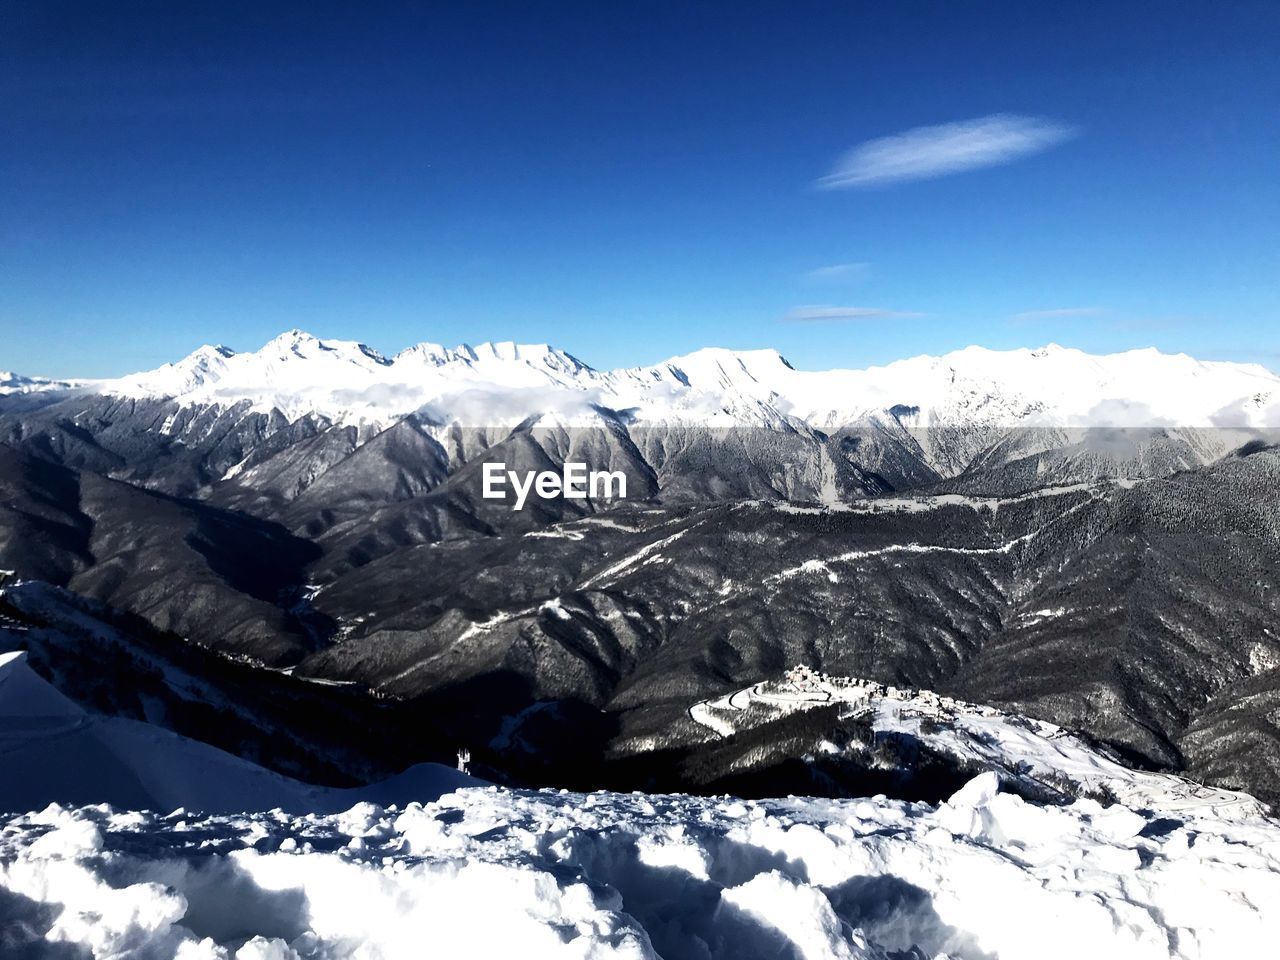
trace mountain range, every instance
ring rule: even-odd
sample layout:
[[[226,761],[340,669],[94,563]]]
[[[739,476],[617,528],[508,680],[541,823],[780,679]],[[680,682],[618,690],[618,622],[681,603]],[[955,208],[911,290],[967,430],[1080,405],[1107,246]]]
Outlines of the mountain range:
[[[862,370],[797,371],[776,351],[703,350],[654,365],[602,372],[551,346],[421,344],[388,358],[366,346],[289,331],[254,353],[209,346],[160,369],[100,382],[0,375],[0,566],[128,623],[151,644],[192,650],[375,704],[370,730],[421,729],[422,735],[368,750],[381,774],[466,742],[483,768],[525,782],[689,787],[681,774],[711,742],[687,714],[690,705],[769,678],[794,663],[1000,705],[1090,734],[1138,765],[1192,773],[1271,798],[1280,795],[1280,508],[1274,489],[1280,470],[1280,377],[1257,365],[1205,362],[1147,349],[1100,357],[1057,346],[1000,352],[974,348]],[[571,461],[628,475],[626,501],[535,497],[523,512],[480,496],[481,465],[500,460],[513,469],[557,469]],[[66,632],[65,615],[27,611],[10,590],[10,612],[51,633]],[[177,732],[208,739],[209,723],[181,712]]]
[[[256,412],[322,416],[333,423],[383,426],[412,412],[470,426],[494,426],[536,413],[559,422],[611,416],[642,425],[681,423],[738,428],[800,423],[828,432],[872,416],[891,414],[918,428],[943,427],[958,421],[1012,427],[1280,427],[1280,377],[1260,365],[1202,361],[1149,349],[1097,356],[1052,344],[1036,349],[994,351],[974,346],[938,357],[922,356],[872,368],[800,372],[775,350],[734,351],[712,347],[650,365],[601,372],[556,347],[505,342],[448,348],[424,341],[388,358],[361,342],[319,339],[292,329],[253,352],[238,352],[223,346],[205,346],[173,364],[112,380],[52,380],[0,372],[0,392],[23,393],[74,388],[137,401],[171,400],[183,407],[247,407]]]

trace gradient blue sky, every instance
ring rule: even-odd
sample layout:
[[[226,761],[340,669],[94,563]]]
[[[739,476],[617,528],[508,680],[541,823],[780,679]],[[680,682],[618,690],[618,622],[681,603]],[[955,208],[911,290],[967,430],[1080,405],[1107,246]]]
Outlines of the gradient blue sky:
[[[859,366],[977,343],[999,348],[1055,341],[1099,352],[1141,346],[1280,365],[1280,5],[1270,3],[659,3],[358,5],[6,3],[0,50],[0,367],[40,374],[99,377],[157,365],[210,341],[250,350],[289,326],[366,342],[388,353],[419,341],[551,341],[599,367],[649,362],[705,345],[778,348],[799,367]],[[906,131],[971,121],[977,126],[920,132],[895,148],[915,178],[885,182],[883,148],[841,163],[857,145]],[[937,176],[957,135],[988,136],[967,158],[987,165]]]

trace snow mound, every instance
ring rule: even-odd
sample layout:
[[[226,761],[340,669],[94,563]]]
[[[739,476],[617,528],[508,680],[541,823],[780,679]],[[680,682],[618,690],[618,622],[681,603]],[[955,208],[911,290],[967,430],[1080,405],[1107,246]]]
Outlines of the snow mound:
[[[53,801],[78,804],[107,803],[126,808],[168,811],[180,807],[212,812],[277,809],[336,812],[366,798],[392,804],[434,798],[447,791],[481,782],[440,764],[419,764],[390,779],[365,787],[342,789],[315,786],[283,776],[204,743],[140,721],[88,713],[30,670],[23,652],[0,655],[0,757],[5,773],[0,779],[0,810],[14,811],[42,807]]]
[[[222,817],[123,812],[103,806],[69,809],[55,806],[0,822],[0,942],[20,956],[73,955],[78,944],[99,957],[314,958],[489,957],[737,960],[760,957],[813,960],[902,957],[1005,958],[1224,958],[1253,955],[1280,935],[1280,825],[1265,819],[1232,822],[1194,813],[1174,818],[1081,800],[1069,806],[1038,806],[997,791],[997,777],[984,774],[939,807],[883,800],[774,800],[467,789],[398,811],[366,803],[332,816],[263,813]]]

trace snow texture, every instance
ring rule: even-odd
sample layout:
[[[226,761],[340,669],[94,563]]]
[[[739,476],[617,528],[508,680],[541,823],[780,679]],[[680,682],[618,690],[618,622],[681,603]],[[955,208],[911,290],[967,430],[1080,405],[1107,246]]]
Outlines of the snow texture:
[[[995,774],[982,774],[939,807],[883,800],[772,800],[466,789],[399,810],[364,803],[338,815],[138,813],[104,807],[50,808],[10,818],[0,830],[0,941],[8,956],[315,958],[485,957],[558,958],[881,958],[892,956],[975,958],[1225,958],[1257,956],[1280,936],[1280,828],[1271,820],[1228,821],[1194,812],[1176,818],[1081,800],[1068,807],[1037,806],[998,791]]]
[[[803,709],[834,689],[852,707],[874,713],[876,724],[939,738],[1002,771],[1041,775],[1045,766],[1134,788],[1109,807],[1089,798],[1066,805],[1037,805],[1000,790],[1000,775],[987,771],[939,806],[886,800],[771,800],[500,789],[431,764],[366,789],[330,790],[302,784],[149,724],[87,714],[30,670],[21,652],[0,658],[0,808],[36,809],[36,796],[66,795],[71,801],[0,818],[0,956],[34,960],[88,957],[145,960],[462,957],[653,958],[702,960],[936,957],[969,958],[1230,958],[1253,955],[1280,936],[1280,826],[1256,808],[1177,793],[1173,779],[1128,771],[1055,728],[959,701],[794,671],[787,681],[740,692],[704,708],[728,727],[745,708]]]

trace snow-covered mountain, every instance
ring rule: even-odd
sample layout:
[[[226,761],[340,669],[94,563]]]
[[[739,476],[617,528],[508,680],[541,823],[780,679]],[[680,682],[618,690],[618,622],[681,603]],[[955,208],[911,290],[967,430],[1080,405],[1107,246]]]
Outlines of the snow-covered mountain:
[[[230,405],[247,402],[257,411],[278,410],[291,420],[315,413],[337,422],[389,422],[429,404],[476,391],[518,396],[527,391],[581,394],[605,378],[571,356],[545,345],[483,344],[475,348],[465,345],[453,349],[422,342],[388,359],[360,342],[319,339],[297,329],[276,337],[256,352],[240,353],[223,346],[203,346],[181,361],[101,384],[102,392],[139,399],[173,399],[184,405]],[[532,397],[523,410],[536,409],[539,399]],[[495,395],[489,406],[495,410],[503,406]],[[482,422],[487,411],[474,411]]]
[[[310,681],[337,682],[428,707],[441,739],[427,752],[380,758],[380,775],[465,743],[493,743],[509,716],[529,720],[506,741],[539,742],[552,765],[504,750],[501,769],[534,783],[599,762],[627,789],[655,774],[630,766],[628,743],[697,750],[687,705],[762,680],[786,662],[931,689],[1085,730],[1156,767],[1185,771],[1280,800],[1280,780],[1268,763],[1280,652],[1274,603],[1280,534],[1275,495],[1280,447],[1265,429],[1275,409],[1277,377],[1259,367],[1198,361],[1146,351],[1099,358],[1060,348],[1000,353],[975,349],[860,371],[797,372],[776,353],[705,350],[652,366],[602,372],[548,346],[417,347],[390,358],[358,345],[292,333],[251,354],[210,347],[171,367],[78,390],[50,390],[0,397],[0,566],[141,619],[147,628]],[[554,470],[570,461],[625,474],[627,500],[532,497],[525,510],[481,495],[484,464],[498,461],[517,471]],[[671,774],[670,789],[723,779],[719,753],[712,768]],[[582,712],[608,714],[600,740],[581,738]],[[799,769],[791,792],[821,790]],[[772,791],[789,770],[768,771]],[[539,701],[566,705],[526,714]]]
[[[997,427],[1280,427],[1280,377],[1259,365],[1203,361],[1150,349],[1098,356],[1059,346],[1002,351],[973,347],[936,357],[922,356],[868,369],[797,370],[774,350],[733,351],[713,347],[651,365],[601,372],[553,346],[503,342],[451,348],[424,342],[388,358],[358,342],[321,339],[293,329],[254,352],[240,353],[223,346],[205,346],[174,364],[99,384],[101,392],[133,398],[172,399],[184,405],[231,405],[247,401],[257,411],[278,410],[291,420],[312,412],[335,422],[389,422],[421,408],[444,421],[484,427],[520,421],[535,413],[573,419],[603,408],[639,424],[690,423],[716,427],[767,426],[796,421],[827,431],[870,417],[891,417],[913,429],[982,424]]]
[[[205,497],[218,482],[289,501],[314,484],[358,492],[390,483],[396,499],[430,490],[517,435],[533,441],[523,457],[554,467],[569,458],[627,473],[640,495],[704,499],[764,496],[833,502],[981,474],[990,493],[1104,477],[1154,477],[1210,463],[1280,428],[1280,377],[1258,365],[1211,362],[1146,349],[1099,357],[1056,346],[998,352],[974,346],[938,357],[922,356],[864,370],[798,371],[774,350],[734,351],[710,347],[654,365],[601,371],[549,345],[501,343],[451,348],[424,342],[389,358],[358,342],[320,339],[294,329],[248,354],[213,345],[155,370],[63,390],[51,381],[0,399],[0,437],[167,492]]]
[[[0,396],[74,389],[93,385],[93,381],[83,380],[56,380],[43,377],[24,376],[10,371],[0,370]]]
[[[993,771],[1007,788],[1035,797],[1101,797],[1136,809],[1155,810],[1174,815],[1201,812],[1226,819],[1263,817],[1270,811],[1247,793],[1206,786],[1177,775],[1136,770],[1123,764],[1115,755],[1054,724],[918,689],[906,689],[858,678],[827,676],[800,666],[779,677],[691,706],[689,717],[723,739],[794,714],[834,708],[842,720],[859,719],[867,725],[868,743],[852,740],[841,745],[823,737],[806,750],[811,756],[868,753],[880,746],[891,764],[911,763],[911,755],[927,750],[967,771]]]

